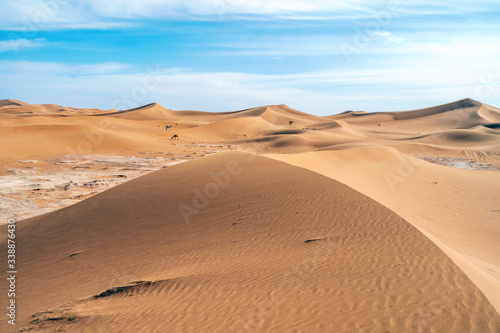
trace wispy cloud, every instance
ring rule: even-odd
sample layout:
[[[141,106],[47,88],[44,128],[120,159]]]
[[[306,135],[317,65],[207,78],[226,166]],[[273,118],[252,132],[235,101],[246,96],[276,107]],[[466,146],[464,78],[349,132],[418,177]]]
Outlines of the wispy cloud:
[[[106,1],[92,0],[84,0],[79,3],[83,3],[95,13],[101,16],[112,17],[153,17],[178,15],[182,16],[193,15],[201,16],[220,15],[269,15],[294,18],[298,15],[316,15],[323,18],[335,13],[349,14],[347,13],[355,13],[375,14],[381,10],[387,9],[396,5],[406,7],[409,12],[414,11],[426,13],[448,12],[452,13],[463,12],[478,12],[488,10],[492,8],[498,8],[497,2],[493,0],[480,0],[472,2],[463,0],[450,3],[438,3],[434,1],[422,0],[348,0],[335,1],[325,0],[202,0],[195,1],[173,0],[146,0],[142,1],[128,0],[110,0]]]
[[[194,1],[176,0],[106,0],[24,0],[20,1],[3,1],[0,16],[0,29],[9,30],[36,29],[40,30],[55,29],[100,29],[121,27],[131,25],[133,20],[156,19],[204,20],[259,19],[322,20],[362,18],[372,18],[383,12],[390,12],[395,6],[403,8],[397,15],[431,15],[498,11],[498,2],[491,0],[441,2],[418,0],[342,0],[338,1],[316,0],[201,0]]]
[[[399,44],[405,41],[405,38],[399,37],[395,37],[391,32],[387,31],[375,31],[374,34],[381,36],[388,40],[389,42]]]
[[[20,39],[15,39],[1,40],[0,43],[0,52],[15,51],[19,51],[23,49],[40,47],[41,46],[45,45],[47,41],[45,39],[41,38],[37,38],[32,40],[24,38],[18,38]]]
[[[20,74],[20,76],[31,73],[35,75],[60,76],[82,76],[106,74],[113,74],[117,73],[124,74],[131,66],[127,64],[116,62],[109,62],[90,64],[77,64],[57,63],[45,62],[23,61],[0,61],[0,68],[2,68],[2,73]]]
[[[315,55],[342,54],[340,45],[341,40],[339,36],[330,36],[321,34],[297,36],[295,35],[277,36],[254,36],[245,38],[241,40],[219,43],[214,45],[218,50],[208,52],[209,54],[230,56],[280,56]]]
[[[271,15],[276,16],[294,18],[302,14],[306,15],[333,12],[372,12],[371,6],[366,6],[369,2],[361,0],[341,1],[313,0],[254,0],[250,1],[246,0],[201,0],[195,1],[173,0],[145,0],[140,2],[132,0],[111,0],[107,1],[89,0],[84,0],[86,7],[99,16],[128,18],[135,17],[172,17],[179,16],[195,18],[197,16],[251,15]],[[374,1],[376,2],[383,3],[382,1]]]
[[[0,30],[4,29],[0,49],[5,60],[0,62],[0,90],[6,98],[80,106],[91,106],[108,109],[124,96],[141,95],[139,99],[130,99],[120,108],[133,107],[155,101],[176,109],[192,108],[211,111],[237,109],[259,105],[284,103],[314,114],[330,114],[349,109],[378,110],[416,108],[474,95],[476,86],[486,83],[497,92],[483,101],[500,106],[499,90],[500,68],[496,65],[500,56],[500,37],[493,33],[500,28],[497,17],[499,10],[498,0],[439,2],[427,0],[199,0],[195,1],[175,0],[21,0],[3,2],[0,14]],[[26,52],[25,61],[17,61],[13,49],[42,48],[43,44],[51,47]],[[159,62],[163,69],[155,72],[156,81],[151,81],[146,66]],[[80,31],[76,34],[59,29],[101,29],[131,27],[109,31]],[[144,82],[161,82],[152,90],[143,91]],[[72,59],[65,62],[41,62],[37,59]],[[349,46],[352,53],[347,61],[345,45]]]
[[[490,63],[500,56],[500,36],[486,34],[481,31],[475,31],[471,25],[470,32],[465,33],[454,31],[433,31],[428,33],[419,31],[409,32],[398,31],[396,24],[394,32],[383,30],[371,32],[345,32],[341,34],[329,34],[319,33],[306,35],[262,36],[253,36],[249,37],[235,36],[235,40],[211,44],[216,50],[208,50],[206,54],[224,56],[271,56],[275,57],[298,56],[345,55],[344,45],[349,45],[354,51],[355,55],[366,56],[377,54],[398,55],[398,57],[405,55],[413,58],[417,55],[422,58],[432,57],[437,61],[449,61],[446,57],[452,57],[451,61],[468,59],[474,63],[474,56],[481,59],[488,58]],[[363,43],[358,46],[357,39],[362,39]],[[500,29],[499,23],[494,29]],[[467,65],[475,65],[471,63]]]
[[[41,31],[60,29],[102,29],[128,27],[132,24],[128,22],[114,20],[112,17],[102,17],[91,8],[86,5],[84,1],[81,2],[73,0],[21,0],[19,1],[1,1],[2,10],[0,12],[0,30],[13,31],[17,31],[23,37],[30,38]]]
[[[320,115],[334,114],[348,109],[373,111],[410,109],[448,102],[469,96],[494,105],[500,105],[500,72],[492,72],[485,69],[459,70],[452,64],[446,67],[439,64],[429,64],[417,67],[401,65],[368,70],[333,69],[321,71],[280,75],[243,73],[237,72],[196,72],[159,66],[155,68],[134,68],[121,64],[92,64],[73,66],[67,64],[5,61],[0,63],[0,68],[10,68],[1,72],[3,79],[0,83],[0,88],[5,98],[26,99],[24,92],[30,91],[30,103],[54,103],[73,106],[126,109],[153,102],[175,109],[195,109],[211,111],[232,110],[262,105],[286,103],[298,109]],[[474,95],[481,85],[497,92],[487,98]]]

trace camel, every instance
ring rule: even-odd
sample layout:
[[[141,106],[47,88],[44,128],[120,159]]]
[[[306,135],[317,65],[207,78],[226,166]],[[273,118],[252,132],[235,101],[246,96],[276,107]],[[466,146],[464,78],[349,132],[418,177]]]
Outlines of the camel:
[[[289,125],[292,125],[294,122],[295,121],[289,121]]]
[[[168,129],[172,127],[172,125],[167,125],[166,128],[167,132],[168,130]]]
[[[177,134],[176,134],[172,136],[171,139],[172,140],[173,139],[178,140],[179,138]]]

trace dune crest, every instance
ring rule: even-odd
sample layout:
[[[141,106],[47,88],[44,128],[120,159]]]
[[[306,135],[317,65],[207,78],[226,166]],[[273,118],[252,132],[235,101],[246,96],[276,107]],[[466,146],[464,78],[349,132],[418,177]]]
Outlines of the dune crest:
[[[9,99],[3,99],[5,100],[0,100],[0,109],[1,107],[10,106],[24,106],[29,104],[20,101]]]
[[[471,108],[478,108],[482,106],[480,102],[467,98],[462,100],[433,107],[416,110],[399,112],[394,112],[395,120],[405,120],[439,114],[444,112],[448,112],[453,110]]]
[[[104,116],[113,117],[132,120],[171,120],[172,116],[171,110],[168,110],[156,103],[152,103],[140,107],[121,111],[111,112],[95,115],[98,116]]]

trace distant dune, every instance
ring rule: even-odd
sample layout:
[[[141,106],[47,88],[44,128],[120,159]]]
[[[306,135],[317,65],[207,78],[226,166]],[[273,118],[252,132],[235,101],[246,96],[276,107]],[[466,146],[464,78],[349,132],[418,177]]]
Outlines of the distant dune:
[[[167,120],[172,118],[172,112],[164,108],[156,103],[152,103],[141,107],[123,111],[109,112],[101,114],[98,114],[98,116],[106,116],[134,120]]]
[[[0,100],[0,107],[11,106],[25,106],[29,104],[20,101],[9,99],[3,99],[5,100]]]
[[[483,105],[478,102],[468,98],[456,102],[450,103],[428,108],[411,111],[399,112],[394,112],[395,120],[404,120],[424,117],[434,115],[459,109],[463,109],[472,108],[476,111]]]
[[[147,158],[157,153],[193,152],[195,147],[222,147],[241,150],[211,154],[140,177],[59,210],[17,222],[18,274],[18,307],[16,328],[0,320],[0,332],[14,332],[22,327],[32,332],[74,331],[79,332],[470,332],[500,332],[500,203],[500,109],[469,99],[418,110],[370,113],[355,110],[325,117],[306,114],[285,105],[273,105],[228,112],[174,111],[155,103],[128,110],[77,109],[50,104],[34,105],[12,100],[0,100],[0,143],[1,177],[14,177],[12,167],[20,169],[19,160],[29,161],[17,175],[21,179],[24,172],[62,172],[70,167],[56,163],[54,157],[101,155],[141,156]],[[0,247],[7,248],[6,228],[1,229]],[[7,280],[3,279],[0,288],[8,290]]]

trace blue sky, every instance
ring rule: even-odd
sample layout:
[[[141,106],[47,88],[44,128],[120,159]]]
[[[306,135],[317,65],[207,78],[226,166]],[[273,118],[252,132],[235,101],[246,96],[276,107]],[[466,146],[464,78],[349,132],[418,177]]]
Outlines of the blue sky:
[[[0,0],[0,99],[11,98],[33,103],[53,103],[67,106],[127,109],[156,101],[167,108],[228,111],[270,104],[284,104],[312,114],[327,115],[349,110],[382,111],[406,110],[434,105],[469,97],[500,107],[500,4],[497,0],[457,1],[446,3],[424,0],[363,0],[341,1],[311,0],[108,0],[22,0],[14,1]]]

